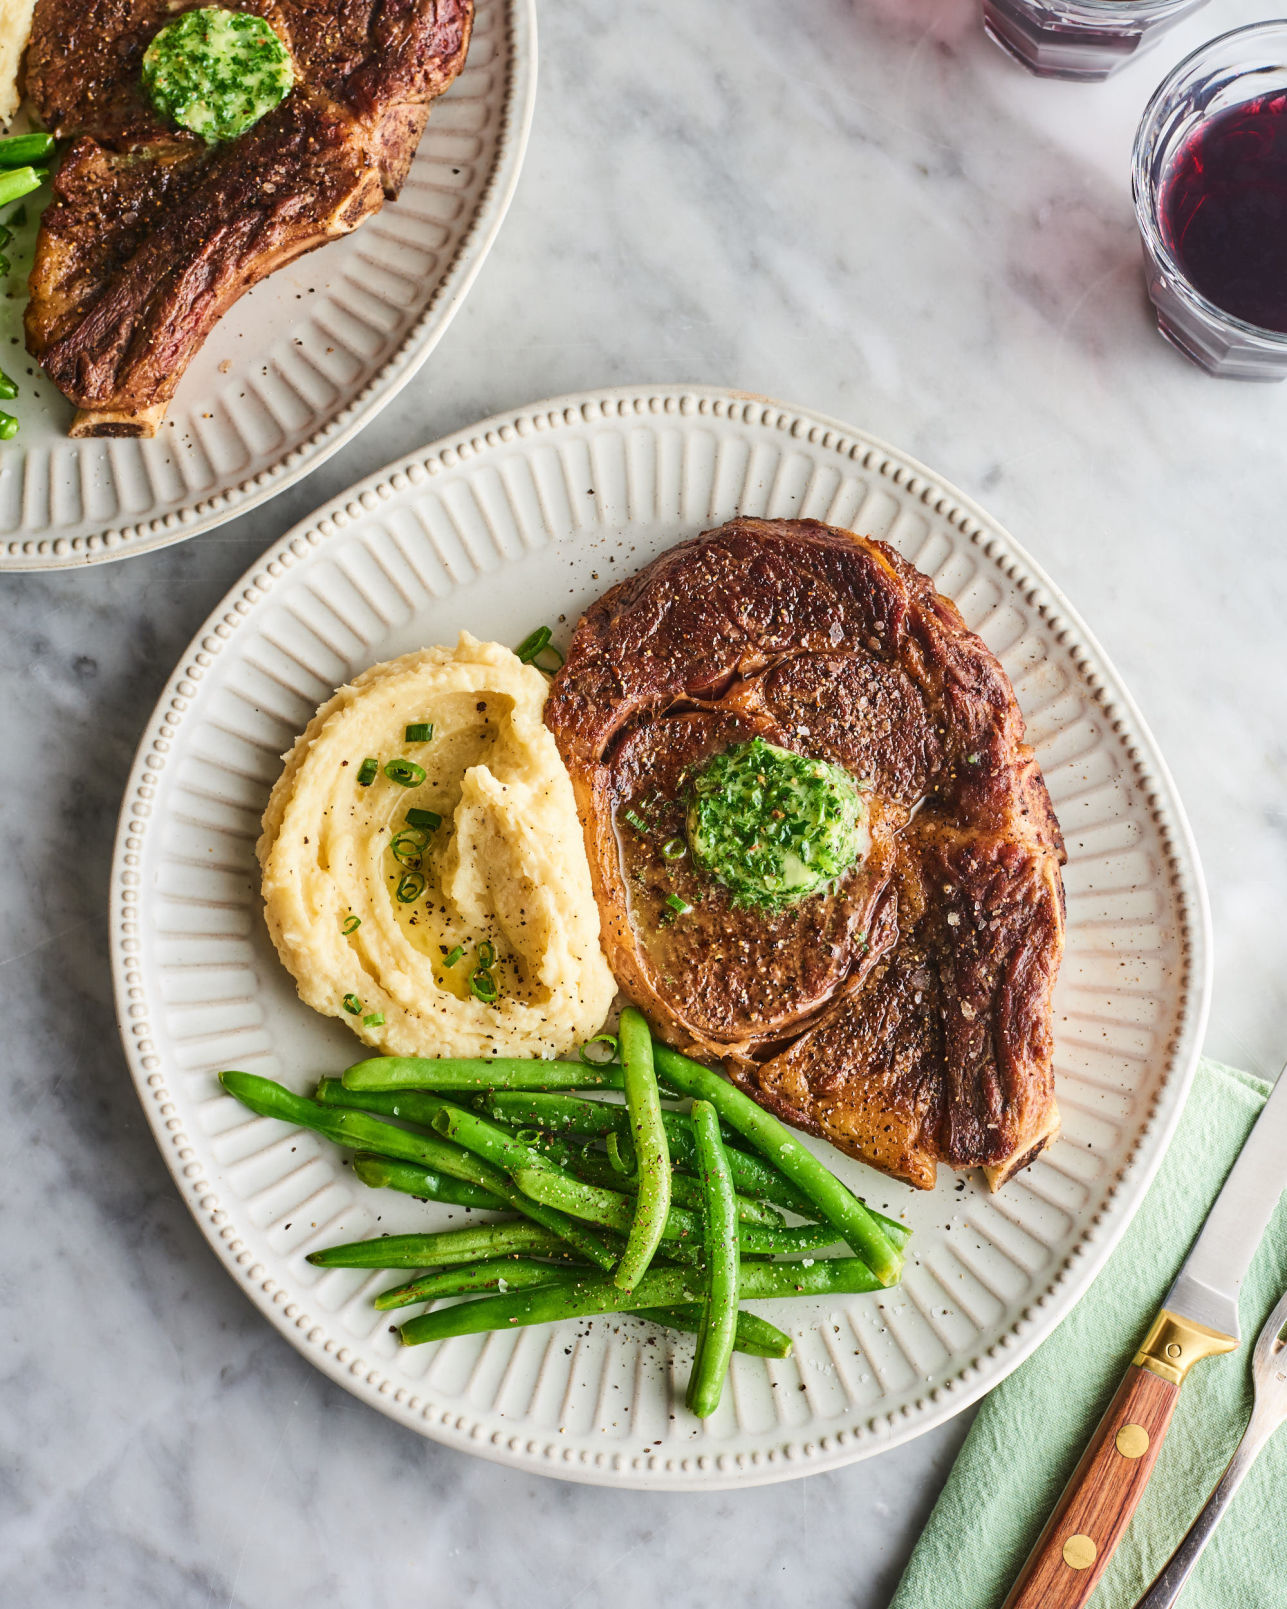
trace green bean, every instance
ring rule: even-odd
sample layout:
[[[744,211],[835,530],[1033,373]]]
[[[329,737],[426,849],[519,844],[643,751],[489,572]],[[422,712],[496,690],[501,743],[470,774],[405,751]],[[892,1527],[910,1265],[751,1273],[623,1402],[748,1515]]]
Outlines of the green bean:
[[[640,1280],[634,1291],[624,1291],[608,1276],[589,1276],[567,1286],[482,1298],[412,1318],[400,1328],[405,1344],[420,1344],[462,1335],[591,1316],[601,1313],[637,1310],[698,1302],[704,1297],[706,1275],[702,1269],[652,1267]],[[835,1258],[786,1263],[743,1264],[739,1296],[745,1300],[767,1300],[802,1295],[829,1295],[872,1292],[880,1288],[879,1282],[861,1258]]]
[[[488,1259],[456,1268],[438,1270],[376,1296],[372,1304],[377,1310],[387,1311],[424,1301],[491,1289],[521,1289],[553,1284],[565,1284],[579,1277],[584,1271],[521,1258],[508,1257]]]
[[[0,410],[0,440],[10,440],[17,434],[20,427],[20,422],[16,417]]]
[[[869,1206],[863,1198],[856,1197],[890,1242],[900,1254],[912,1236],[912,1231],[908,1225],[901,1221],[890,1217]],[[818,1210],[815,1206],[811,1211],[815,1216]]]
[[[218,1077],[226,1090],[254,1112],[313,1130],[347,1148],[423,1165],[458,1178],[467,1176],[456,1171],[468,1154],[433,1135],[413,1133],[358,1110],[333,1109],[317,1101],[298,1095],[269,1079],[239,1071],[224,1071]]]
[[[439,1268],[507,1255],[571,1258],[570,1249],[560,1236],[533,1223],[508,1220],[443,1231],[380,1237],[321,1249],[308,1255],[307,1261],[318,1267],[398,1268],[417,1269]]]
[[[660,1044],[655,1047],[656,1065],[669,1087],[683,1094],[708,1099],[725,1121],[745,1136],[806,1195],[857,1255],[866,1260],[883,1286],[895,1284],[901,1275],[903,1257],[860,1201],[778,1120],[716,1072]]]
[[[637,1205],[629,1195],[576,1179],[550,1167],[519,1169],[514,1176],[515,1184],[533,1199],[618,1232],[628,1233],[637,1217]],[[659,1239],[672,1240],[690,1239],[699,1246],[701,1238],[701,1219],[682,1207],[671,1207],[662,1223]]]
[[[55,143],[52,137],[46,133],[38,133],[0,137],[0,168],[8,169],[25,166],[41,161],[53,153]]]
[[[712,1103],[699,1099],[694,1101],[690,1116],[703,1169],[701,1180],[705,1194],[703,1221],[704,1250],[709,1283],[702,1307],[702,1322],[686,1398],[690,1412],[705,1419],[717,1410],[733,1350],[738,1312],[740,1260],[736,1200],[716,1111]]]
[[[374,1188],[390,1188],[417,1198],[484,1210],[496,1211],[502,1204],[491,1191],[475,1184],[455,1179],[418,1165],[359,1152],[353,1159],[353,1172],[365,1184]]]
[[[514,1092],[502,1090],[487,1095],[476,1104],[495,1120],[586,1138],[606,1138],[611,1132],[629,1137],[630,1126],[628,1109],[620,1102],[592,1100],[579,1096],[547,1092]],[[678,1112],[665,1113],[666,1119],[676,1119],[687,1128],[687,1120]],[[668,1131],[668,1138],[673,1142],[676,1136]]]
[[[427,1129],[432,1129],[434,1119],[448,1103],[437,1095],[415,1090],[381,1092],[348,1090],[339,1078],[325,1077],[318,1081],[313,1098],[325,1106],[395,1117]]]
[[[480,1175],[476,1157],[434,1135],[411,1132],[359,1110],[329,1108],[316,1101],[297,1095],[270,1080],[242,1072],[224,1072],[219,1075],[224,1088],[255,1112],[313,1130],[345,1148],[414,1164],[478,1185],[498,1195],[492,1184],[508,1181],[500,1174],[489,1180]]]
[[[647,1270],[666,1230],[671,1194],[671,1168],[667,1138],[662,1119],[660,1096],[653,1067],[652,1038],[644,1017],[632,1007],[624,1008],[618,1029],[633,1147],[637,1158],[638,1187],[626,1249],[613,1277],[619,1287],[630,1291]]]
[[[414,1163],[488,1189],[502,1202],[563,1237],[589,1261],[602,1268],[611,1267],[615,1258],[601,1240],[578,1222],[523,1196],[505,1173],[467,1151],[435,1135],[417,1135],[357,1110],[331,1109],[293,1093],[265,1078],[240,1072],[221,1073],[223,1086],[254,1111],[313,1129],[347,1148]]]
[[[734,1337],[734,1350],[762,1357],[784,1358],[790,1355],[792,1348],[791,1338],[764,1319],[746,1311],[738,1311]],[[702,1323],[702,1308],[697,1303],[633,1311],[633,1316],[648,1319],[666,1327],[699,1334]]]
[[[739,1227],[739,1244],[743,1255],[766,1257],[808,1253],[824,1250],[841,1243],[841,1238],[831,1224],[810,1224],[782,1227],[744,1225]]]
[[[573,1088],[623,1088],[623,1074],[619,1063],[589,1064],[582,1062],[548,1061],[532,1058],[447,1058],[379,1057],[360,1061],[344,1071],[343,1084],[350,1090],[385,1091],[399,1089],[421,1089],[464,1092],[487,1092],[498,1089],[543,1091]]]
[[[12,400],[18,396],[19,390],[17,383],[7,374],[0,369],[0,400]]]
[[[770,1204],[757,1201],[737,1193],[735,1199],[737,1218],[743,1224],[753,1224],[770,1228],[785,1227],[785,1222],[779,1210]],[[703,1203],[701,1180],[676,1172],[672,1177],[672,1199],[682,1206],[695,1210],[701,1210]]]
[[[43,176],[30,166],[24,166],[0,172],[0,206],[4,206],[38,189]]]
[[[432,1120],[435,1131],[512,1174],[518,1168],[544,1167],[546,1163],[540,1151],[509,1131],[477,1115],[449,1105]]]

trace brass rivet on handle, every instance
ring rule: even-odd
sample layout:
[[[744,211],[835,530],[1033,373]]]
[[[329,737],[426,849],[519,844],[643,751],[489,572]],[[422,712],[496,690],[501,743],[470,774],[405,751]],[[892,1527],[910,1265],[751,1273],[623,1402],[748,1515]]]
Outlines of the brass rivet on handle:
[[[1081,1571],[1087,1569],[1094,1563],[1097,1555],[1096,1543],[1089,1537],[1083,1534],[1075,1534],[1065,1541],[1063,1549],[1063,1559],[1070,1568]]]
[[[1115,1438],[1115,1444],[1118,1452],[1127,1459],[1138,1459],[1147,1451],[1150,1444],[1149,1434],[1145,1428],[1136,1424],[1126,1424],[1119,1429]]]
[[[1172,1342],[1165,1347],[1165,1353],[1168,1359],[1173,1361],[1178,1359],[1181,1355],[1182,1349],[1178,1343]]]

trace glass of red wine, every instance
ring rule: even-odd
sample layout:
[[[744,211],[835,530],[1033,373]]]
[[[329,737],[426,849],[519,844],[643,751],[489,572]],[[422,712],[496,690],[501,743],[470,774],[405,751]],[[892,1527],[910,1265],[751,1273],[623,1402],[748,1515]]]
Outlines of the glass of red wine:
[[[1188,56],[1158,88],[1144,114],[1134,146],[1133,185],[1136,211],[1144,247],[1149,292],[1163,336],[1211,374],[1230,378],[1280,380],[1287,375],[1287,21],[1249,25],[1219,37]]]
[[[1104,80],[1163,34],[1166,28],[1207,1],[1203,0],[983,0],[984,29],[997,44],[1037,76],[1087,81]]]

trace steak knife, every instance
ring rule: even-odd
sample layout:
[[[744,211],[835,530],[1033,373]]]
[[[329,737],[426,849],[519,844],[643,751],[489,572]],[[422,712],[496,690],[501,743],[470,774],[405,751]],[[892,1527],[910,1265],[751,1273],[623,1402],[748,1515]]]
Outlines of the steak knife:
[[[1241,1284],[1287,1179],[1287,1069],[1278,1080],[1152,1324],[1002,1609],[1081,1609],[1092,1594],[1145,1489],[1190,1367],[1203,1359],[1235,1350],[1239,1344],[1238,1298]]]

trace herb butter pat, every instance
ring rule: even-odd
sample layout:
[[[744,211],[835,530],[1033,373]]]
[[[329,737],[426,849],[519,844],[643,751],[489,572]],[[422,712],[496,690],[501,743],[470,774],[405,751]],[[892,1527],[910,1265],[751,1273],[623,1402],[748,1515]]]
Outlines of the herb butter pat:
[[[695,861],[728,888],[736,905],[778,909],[810,895],[849,869],[868,849],[867,811],[860,784],[840,766],[778,747],[758,737],[715,756],[695,780],[688,815],[688,837]]]
[[[205,6],[185,13],[156,33],[143,58],[142,84],[157,113],[214,145],[239,137],[284,100],[294,84],[294,71],[288,50],[269,24],[257,15]]]

